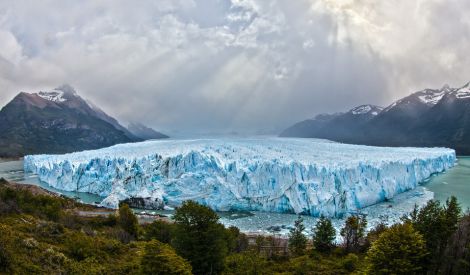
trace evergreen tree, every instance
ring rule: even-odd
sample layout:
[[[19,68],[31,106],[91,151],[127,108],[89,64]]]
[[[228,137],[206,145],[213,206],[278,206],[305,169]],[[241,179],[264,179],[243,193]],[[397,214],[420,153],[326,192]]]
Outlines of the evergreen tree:
[[[298,256],[303,255],[305,251],[307,242],[307,238],[304,234],[303,231],[305,230],[305,226],[304,226],[302,217],[298,216],[297,220],[295,221],[294,228],[290,229],[288,242],[290,251],[294,254],[292,255]]]
[[[415,229],[423,235],[427,249],[430,254],[428,258],[428,270],[432,273],[436,273],[442,260],[442,256],[446,245],[450,237],[457,227],[457,224],[460,218],[461,210],[455,197],[451,197],[443,207],[438,201],[432,200],[428,202],[425,206],[418,211],[410,215],[409,219]]]
[[[193,201],[185,201],[182,206],[176,209],[173,219],[175,220],[175,228],[174,237],[172,242],[178,254],[189,260],[193,268],[194,274],[219,274],[223,270],[224,264],[224,259],[227,254],[226,232],[224,226],[218,222],[219,218],[217,214],[208,207],[199,204]]]
[[[446,235],[450,236],[457,229],[457,225],[461,217],[461,208],[455,196],[451,196],[450,199],[447,199],[446,202],[444,209],[445,220],[447,229]]]
[[[396,224],[382,233],[372,246],[367,253],[368,273],[373,274],[423,274],[424,272],[426,252],[425,242],[421,234],[414,229],[412,225],[408,223]]]
[[[191,275],[191,265],[184,259],[177,255],[175,251],[168,244],[164,244],[156,240],[153,240],[146,244],[143,256],[141,260],[141,273],[144,274],[179,275]]]
[[[356,252],[360,250],[361,244],[364,240],[365,230],[367,225],[367,221],[365,217],[361,216],[351,216],[346,219],[345,226],[341,229],[340,233],[344,240],[344,246],[347,252]]]
[[[313,243],[315,249],[321,252],[329,252],[334,245],[334,241],[336,236],[336,231],[332,225],[331,220],[322,216],[321,216],[313,229],[312,227]]]
[[[127,204],[122,204],[119,206],[119,210],[118,223],[123,229],[125,231],[132,236],[132,237],[137,238],[138,232],[138,222],[137,218]]]

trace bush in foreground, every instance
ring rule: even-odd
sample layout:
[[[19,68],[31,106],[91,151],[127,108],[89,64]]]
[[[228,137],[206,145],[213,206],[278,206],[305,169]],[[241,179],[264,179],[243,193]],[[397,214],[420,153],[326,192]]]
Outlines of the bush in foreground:
[[[380,235],[378,239],[373,244],[367,253],[368,268],[368,272],[372,274],[422,274],[425,268],[425,258],[427,254],[426,249],[425,242],[421,234],[414,229],[412,225],[408,223],[402,224],[395,224]]]

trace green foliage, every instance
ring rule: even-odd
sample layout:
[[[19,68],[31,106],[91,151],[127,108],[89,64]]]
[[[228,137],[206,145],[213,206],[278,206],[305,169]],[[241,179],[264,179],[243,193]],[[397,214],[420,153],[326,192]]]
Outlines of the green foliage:
[[[15,189],[2,186],[0,189],[0,214],[25,213],[36,215],[45,218],[53,220],[58,220],[60,216],[61,210],[64,204],[64,200],[60,198],[43,195],[33,195],[29,190],[15,190]]]
[[[347,252],[357,252],[361,249],[361,244],[364,240],[365,230],[367,225],[367,221],[365,217],[361,216],[351,216],[346,219],[345,226],[341,229],[340,233],[344,240],[344,246]]]
[[[193,202],[186,202],[175,212],[175,224],[158,221],[141,226],[128,206],[122,204],[118,216],[100,217],[82,217],[74,214],[78,204],[72,200],[50,196],[36,195],[24,189],[14,189],[0,182],[0,274],[191,274],[191,265],[195,274],[348,274],[361,271],[377,274],[386,273],[415,273],[470,274],[470,219],[468,214],[461,219],[461,210],[455,198],[451,198],[443,205],[433,201],[421,209],[416,208],[406,219],[405,224],[395,225],[389,229],[381,223],[364,237],[366,222],[362,217],[349,217],[341,233],[345,239],[345,248],[331,246],[335,235],[330,220],[322,217],[313,230],[313,244],[317,249],[304,256],[307,239],[303,234],[305,228],[300,216],[289,234],[289,245],[293,256],[283,256],[286,240],[260,236],[256,238],[255,244],[249,247],[247,236],[234,227],[226,229],[219,222],[219,217],[211,209]],[[365,262],[363,247],[370,248]],[[426,248],[430,253],[427,257]]]
[[[137,218],[127,204],[122,204],[119,206],[119,210],[118,223],[122,229],[132,236],[132,237],[137,238],[138,234],[138,222]]]
[[[152,240],[145,245],[144,254],[141,261],[141,274],[158,274],[167,275],[178,274],[187,275],[191,274],[191,265],[184,259],[177,255],[175,251],[168,244],[164,244],[156,240]]]
[[[367,254],[368,270],[369,274],[420,274],[424,272],[426,252],[425,242],[421,234],[414,229],[412,225],[408,223],[396,224],[381,234],[377,240],[373,244]]]
[[[388,228],[385,223],[381,222],[382,223],[377,224],[375,228],[371,229],[368,233],[365,240],[365,248],[370,248],[373,243],[378,239],[380,235],[388,229]]]
[[[246,235],[240,232],[238,228],[234,226],[230,226],[226,231],[226,239],[228,248],[228,252],[233,253],[239,253],[244,251],[248,249],[248,239]]]
[[[440,274],[470,274],[470,215],[468,212],[459,222],[457,226],[456,230],[452,235],[449,240],[446,248],[441,259],[439,271]]]
[[[267,270],[269,269],[268,265],[268,261],[264,258],[260,257],[258,254],[251,252],[244,252],[242,253],[232,254],[225,258],[225,265],[224,274],[231,274],[235,275],[242,274],[250,275],[267,274],[272,274]]]
[[[410,221],[415,229],[422,234],[426,243],[427,251],[431,254],[428,258],[428,270],[432,272],[436,272],[441,262],[445,247],[450,237],[457,227],[457,224],[461,215],[461,210],[455,197],[452,197],[448,200],[447,200],[445,205],[441,205],[438,201],[431,200],[423,208],[414,210],[406,220]]]
[[[350,253],[343,259],[342,258],[341,264],[344,269],[350,272],[354,271],[357,267],[359,262],[359,258],[356,254]]]
[[[331,220],[322,216],[321,216],[313,229],[312,227],[313,243],[315,249],[321,252],[329,252],[334,246],[334,242],[336,235],[336,231],[332,225]]]
[[[163,243],[170,243],[175,229],[175,225],[172,224],[164,221],[158,220],[157,220],[143,227],[144,234],[143,235],[144,240],[152,240],[154,239],[159,241]]]
[[[2,242],[0,242],[0,272],[5,272],[9,271],[11,262],[10,257],[11,257],[8,252],[6,248],[6,245]]]
[[[289,248],[292,254],[298,256],[303,255],[305,252],[306,247],[307,243],[307,238],[304,234],[305,227],[303,223],[303,219],[300,215],[298,217],[294,224],[294,228],[290,229],[290,231],[288,237]]]
[[[218,222],[219,218],[217,214],[208,207],[199,204],[193,201],[185,201],[181,207],[177,208],[173,217],[176,224],[175,234],[172,243],[179,255],[189,260],[193,268],[194,274],[218,274],[223,270],[224,264],[224,259],[227,254],[226,232],[224,227]]]

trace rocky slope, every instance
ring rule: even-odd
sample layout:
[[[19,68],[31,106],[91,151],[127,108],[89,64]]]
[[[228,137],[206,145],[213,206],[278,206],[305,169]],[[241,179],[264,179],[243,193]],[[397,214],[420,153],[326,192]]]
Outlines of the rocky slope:
[[[20,157],[26,154],[53,153],[63,153],[88,149],[95,149],[121,143],[140,141],[141,139],[133,135],[113,118],[94,105],[81,98],[71,86],[64,85],[50,91],[43,91],[36,93],[20,93],[0,111],[0,157]]]

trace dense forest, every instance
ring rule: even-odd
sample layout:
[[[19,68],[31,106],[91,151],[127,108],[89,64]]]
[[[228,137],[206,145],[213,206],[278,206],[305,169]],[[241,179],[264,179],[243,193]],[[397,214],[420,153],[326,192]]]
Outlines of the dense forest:
[[[104,217],[86,217],[77,215],[77,210],[89,210],[91,206],[81,204],[71,199],[35,192],[0,180],[0,274],[470,274],[470,214],[462,212],[456,199],[452,197],[445,202],[431,201],[424,207],[415,209],[396,224],[389,226],[383,223],[368,231],[366,217],[361,215],[349,216],[340,232],[342,243],[335,243],[336,232],[328,218],[321,217],[314,228],[305,228],[302,217],[298,218],[287,239],[271,236],[258,236],[253,238],[242,233],[235,227],[225,228],[219,221],[218,215],[209,208],[189,200],[176,210],[172,222],[156,220],[151,223],[139,224],[138,219],[126,204],[122,204],[115,214]]]

